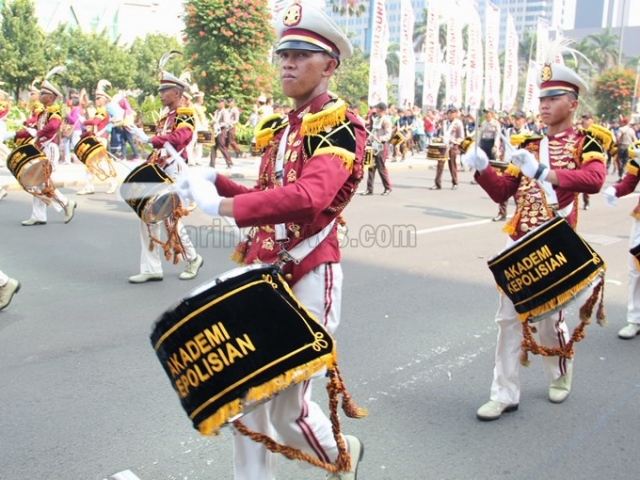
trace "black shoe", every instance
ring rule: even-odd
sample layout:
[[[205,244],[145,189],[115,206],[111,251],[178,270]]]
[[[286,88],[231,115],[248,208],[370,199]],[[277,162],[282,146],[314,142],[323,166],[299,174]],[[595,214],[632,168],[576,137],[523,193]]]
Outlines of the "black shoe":
[[[373,195],[373,192],[369,190],[365,190],[365,191],[359,193],[360,195],[365,196],[369,195]]]
[[[457,190],[458,186],[456,185],[454,185],[450,188],[453,190]]]
[[[430,186],[430,190],[439,190],[442,188],[439,186],[435,185],[431,187]]]
[[[491,220],[494,222],[503,221],[507,220],[506,219],[506,215],[503,215],[499,214]]]
[[[381,195],[384,196],[388,196],[391,192],[393,190],[389,189],[385,189]]]
[[[589,210],[590,206],[590,205],[588,202],[584,204],[584,210]]]

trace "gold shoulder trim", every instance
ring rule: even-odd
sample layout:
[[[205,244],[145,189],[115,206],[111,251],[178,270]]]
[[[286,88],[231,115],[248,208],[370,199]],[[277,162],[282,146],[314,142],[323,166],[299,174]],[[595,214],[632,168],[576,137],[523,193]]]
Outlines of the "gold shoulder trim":
[[[591,134],[595,138],[601,143],[605,151],[609,150],[613,141],[613,136],[611,132],[607,129],[601,126],[594,123],[587,129],[587,133]]]
[[[303,118],[300,132],[302,136],[310,135],[314,135],[328,128],[333,128],[346,120],[347,105],[343,100],[339,99],[338,100],[329,104],[322,110],[314,114],[309,113],[305,114]]]
[[[176,114],[179,115],[192,115],[195,113],[194,112],[193,108],[183,107],[179,107],[178,109],[177,107]]]
[[[269,116],[259,122],[254,131],[256,145],[256,149],[260,150],[267,147],[276,132],[288,125],[288,119],[278,114]]]

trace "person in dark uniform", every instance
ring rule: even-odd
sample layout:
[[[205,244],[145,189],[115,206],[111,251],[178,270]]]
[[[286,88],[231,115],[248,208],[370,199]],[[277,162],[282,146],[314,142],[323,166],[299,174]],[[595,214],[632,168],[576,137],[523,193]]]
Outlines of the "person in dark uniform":
[[[386,164],[389,148],[389,141],[391,137],[393,129],[391,120],[386,113],[387,109],[387,105],[383,102],[379,102],[375,107],[375,114],[371,116],[370,133],[368,142],[373,149],[374,155],[374,165],[368,169],[367,189],[359,194],[364,195],[373,195],[375,175],[376,171],[378,171],[384,187],[383,196],[390,195],[392,188]]]

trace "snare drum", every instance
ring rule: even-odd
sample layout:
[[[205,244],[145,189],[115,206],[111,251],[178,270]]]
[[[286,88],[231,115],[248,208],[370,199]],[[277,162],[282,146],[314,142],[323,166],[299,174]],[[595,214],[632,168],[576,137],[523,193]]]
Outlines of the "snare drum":
[[[372,146],[366,146],[365,149],[363,160],[363,167],[373,167],[375,166],[374,157],[374,151]]]
[[[210,145],[214,143],[213,134],[212,132],[207,130],[208,131],[197,131],[197,138],[196,142],[199,144]]]
[[[156,131],[156,125],[154,124],[143,124],[143,130],[146,135],[151,136],[155,135]]]
[[[141,220],[150,225],[159,224],[172,216],[175,207],[181,203],[180,196],[174,191],[172,178],[156,164],[142,164],[130,172],[121,185],[120,194],[127,204],[134,210]]]
[[[205,435],[211,434],[227,423],[235,420],[290,386],[305,380],[325,368],[332,368],[335,361],[334,340],[319,322],[299,303],[285,281],[279,268],[271,265],[259,264],[232,270],[198,287],[159,317],[152,330],[150,340],[158,358],[194,427]]]
[[[561,216],[546,222],[536,229],[528,233],[496,256],[489,260],[488,265],[499,288],[513,303],[521,321],[533,323],[541,320],[560,310],[577,298],[579,294],[591,286],[605,271],[604,260],[575,231]]]
[[[79,159],[89,170],[93,174],[102,181],[112,177],[116,177],[115,169],[105,146],[99,139],[94,136],[87,136],[80,139],[74,148],[74,152]]]
[[[431,142],[427,147],[427,159],[430,160],[444,161],[448,159],[447,154],[447,145],[443,143]]]
[[[7,167],[16,179],[25,190],[39,190],[47,180],[47,171],[49,171],[49,162],[46,156],[38,147],[31,143],[17,146],[10,154],[7,159]]]
[[[393,135],[389,141],[392,145],[396,147],[400,145],[406,141],[406,138],[401,131],[396,131]]]

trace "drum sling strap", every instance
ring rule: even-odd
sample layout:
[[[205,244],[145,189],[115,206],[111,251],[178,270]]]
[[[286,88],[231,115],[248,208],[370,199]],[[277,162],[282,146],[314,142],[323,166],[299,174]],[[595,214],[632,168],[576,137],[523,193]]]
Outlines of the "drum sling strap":
[[[342,408],[346,416],[350,418],[364,418],[367,414],[367,410],[357,406],[355,402],[347,391],[335,359],[332,367],[327,370],[329,381],[326,385],[329,400],[330,420],[338,451],[338,455],[334,463],[325,462],[298,449],[281,444],[264,434],[250,430],[239,420],[234,420],[233,425],[237,432],[250,438],[254,441],[262,444],[273,453],[279,453],[292,460],[301,460],[332,473],[351,470],[351,460],[341,433],[339,417],[337,412],[338,396],[342,395]],[[275,224],[275,238],[280,247],[279,259],[276,263],[280,268],[287,262],[292,261],[297,264],[313,251],[330,233],[335,223],[335,218],[319,232],[287,251],[284,246],[288,238],[285,224]],[[289,129],[288,125],[280,141],[275,164],[276,178],[280,182],[283,178],[283,165]]]
[[[563,346],[550,348],[538,344],[533,335],[536,331],[536,327],[526,321],[522,322],[523,334],[521,349],[520,361],[523,366],[529,366],[528,351],[535,355],[548,356],[557,356],[563,358],[573,358],[574,350],[574,344],[582,340],[586,335],[584,331],[585,326],[590,324],[594,308],[599,298],[599,303],[596,314],[596,318],[598,325],[602,326],[606,325],[606,317],[604,309],[604,273],[601,274],[600,280],[593,288],[592,293],[584,304],[579,308],[579,316],[580,322],[575,328],[569,341]],[[571,213],[574,207],[574,202],[561,209],[557,208],[557,197],[555,191],[549,182],[538,182],[542,191],[542,195],[545,206],[557,216],[566,217]],[[546,135],[540,142],[539,161],[550,169],[549,146],[549,141]]]

